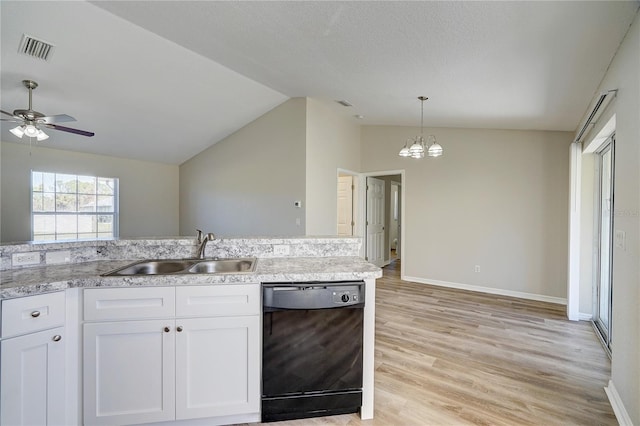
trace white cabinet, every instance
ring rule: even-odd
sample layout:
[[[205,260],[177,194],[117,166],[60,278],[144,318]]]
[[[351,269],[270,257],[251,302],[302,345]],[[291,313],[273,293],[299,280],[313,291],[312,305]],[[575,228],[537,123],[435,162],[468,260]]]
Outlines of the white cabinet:
[[[228,416],[260,412],[260,333],[259,306],[260,285],[201,286],[125,289],[85,289],[84,360],[84,422],[88,425],[136,424],[163,421]],[[156,319],[147,319],[162,307],[166,315]],[[135,290],[129,300],[127,290]]]
[[[176,347],[176,419],[184,419],[223,416],[259,412],[260,394],[259,329],[260,325],[259,316],[230,317],[187,319],[177,320]]]
[[[65,350],[66,342],[64,330],[65,306],[64,292],[2,300],[2,341],[0,341],[0,425],[67,425],[66,417],[65,378]]]
[[[175,333],[167,326],[168,320],[146,320],[138,321],[87,323],[84,326],[84,422],[88,425],[101,425],[132,424],[156,421],[172,420],[174,416],[175,344]]]

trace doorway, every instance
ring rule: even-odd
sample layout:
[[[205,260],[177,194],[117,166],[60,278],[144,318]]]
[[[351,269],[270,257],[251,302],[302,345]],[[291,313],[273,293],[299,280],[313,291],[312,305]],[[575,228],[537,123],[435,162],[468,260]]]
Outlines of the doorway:
[[[389,232],[390,256],[390,261],[392,262],[401,258],[401,249],[400,240],[401,236],[400,227],[400,216],[401,194],[401,183],[394,181],[391,182],[390,207]]]
[[[612,305],[612,290],[613,228],[614,181],[613,177],[614,163],[614,146],[615,136],[611,135],[601,150],[597,152],[596,162],[597,190],[596,205],[598,246],[595,255],[595,262],[596,270],[594,282],[594,325],[600,335],[607,350],[611,353]]]
[[[365,218],[364,222],[365,248],[365,259],[378,266],[383,267],[397,261],[402,269],[400,258],[404,253],[403,236],[403,223],[404,213],[403,190],[404,170],[383,172],[365,173],[364,178]]]

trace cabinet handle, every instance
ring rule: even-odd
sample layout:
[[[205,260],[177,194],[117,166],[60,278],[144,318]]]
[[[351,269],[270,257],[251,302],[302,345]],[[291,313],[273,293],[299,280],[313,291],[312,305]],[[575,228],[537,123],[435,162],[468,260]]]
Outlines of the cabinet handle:
[[[41,313],[40,312],[40,311],[35,310],[37,311],[33,311],[31,314],[32,317],[35,318],[39,317]]]
[[[62,338],[62,336],[60,335],[54,335],[52,339],[55,342],[59,342]]]
[[[170,328],[168,327],[164,327],[164,332],[168,332],[166,333],[170,332]]]
[[[178,326],[176,330],[178,331],[176,332],[181,332],[183,331],[183,327],[182,326]]]

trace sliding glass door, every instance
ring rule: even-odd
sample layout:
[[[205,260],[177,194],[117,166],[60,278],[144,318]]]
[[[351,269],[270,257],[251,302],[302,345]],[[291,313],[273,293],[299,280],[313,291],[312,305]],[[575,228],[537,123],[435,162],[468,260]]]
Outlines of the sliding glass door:
[[[598,232],[597,269],[595,287],[596,298],[594,322],[607,348],[611,351],[612,285],[612,257],[613,247],[612,243],[613,225],[613,196],[614,138],[613,135],[602,150],[598,152],[597,160],[598,192],[597,202],[598,224]]]

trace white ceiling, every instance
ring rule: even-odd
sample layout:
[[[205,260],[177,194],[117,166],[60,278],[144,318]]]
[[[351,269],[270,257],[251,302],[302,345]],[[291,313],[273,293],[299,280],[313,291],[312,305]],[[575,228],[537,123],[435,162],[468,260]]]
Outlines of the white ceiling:
[[[34,93],[34,109],[49,114],[67,113],[79,119],[69,126],[97,132],[91,139],[50,130],[47,146],[179,164],[290,97],[309,96],[323,100],[340,114],[366,116],[358,124],[419,125],[420,113],[419,94],[430,98],[425,104],[425,126],[558,130],[574,131],[637,11],[638,1],[390,2],[336,1],[274,2],[154,1],[39,2],[1,1],[2,26],[1,103],[3,111],[27,107],[27,92],[19,81],[28,77],[41,83]],[[23,32],[57,44],[53,58],[49,63],[18,55],[17,46]],[[3,124],[2,141],[17,141]],[[332,101],[346,99],[355,106],[346,109]]]

